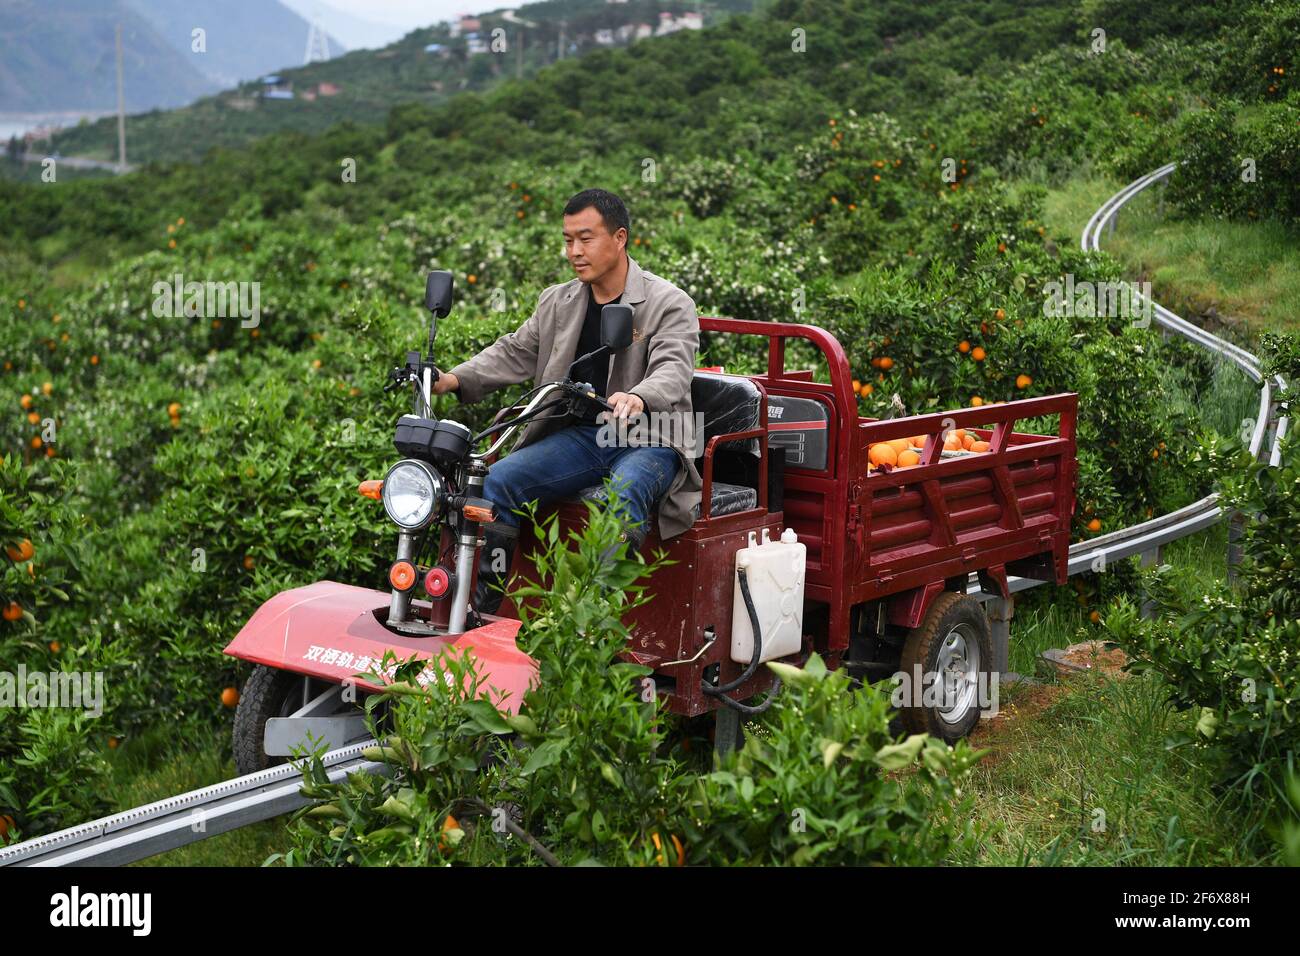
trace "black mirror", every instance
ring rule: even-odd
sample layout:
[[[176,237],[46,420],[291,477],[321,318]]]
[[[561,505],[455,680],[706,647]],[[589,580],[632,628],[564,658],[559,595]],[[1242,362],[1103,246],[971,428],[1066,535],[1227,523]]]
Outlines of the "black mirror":
[[[612,352],[616,352],[628,347],[633,342],[633,309],[625,304],[608,304],[602,307],[601,320],[601,344]]]
[[[426,308],[437,317],[444,317],[449,314],[453,300],[453,274],[449,271],[432,271],[427,275],[425,300]]]

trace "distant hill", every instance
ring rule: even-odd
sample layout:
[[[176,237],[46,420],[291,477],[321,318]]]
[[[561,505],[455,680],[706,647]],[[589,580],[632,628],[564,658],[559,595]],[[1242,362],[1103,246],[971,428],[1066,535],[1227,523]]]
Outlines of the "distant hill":
[[[303,63],[309,28],[307,20],[277,0],[124,0],[149,23],[170,46],[222,88]],[[205,30],[206,53],[192,51],[192,31],[197,28]],[[331,52],[338,54],[346,50],[337,39],[330,37]]]
[[[317,0],[280,0],[288,7],[306,19],[317,16],[331,37],[331,45],[335,36],[349,49],[376,48],[382,47],[398,40],[410,31],[405,27],[385,22],[382,18],[368,19],[372,12],[364,5],[365,16],[359,16]],[[337,0],[346,4],[349,0]]]
[[[221,89],[303,61],[309,24],[277,0],[0,0],[0,109],[15,112],[71,110],[99,111],[116,108],[115,27],[122,24],[125,98],[128,112],[180,107]],[[193,30],[204,29],[205,53],[192,50]],[[342,46],[331,37],[331,49],[338,53]]]
[[[103,110],[116,108],[115,26],[120,23],[123,29],[125,99],[128,110],[181,106],[220,87],[217,82],[206,76],[164,40],[147,19],[123,0],[0,0],[0,103],[6,111]]]
[[[134,162],[197,160],[214,146],[236,147],[273,132],[289,130],[316,134],[341,121],[380,122],[394,106],[406,103],[437,104],[462,91],[485,91],[505,78],[531,74],[560,58],[561,38],[566,58],[634,44],[638,32],[654,35],[717,23],[734,13],[749,12],[757,6],[754,0],[719,0],[704,4],[666,0],[631,0],[625,3],[607,3],[602,0],[548,0],[479,15],[463,29],[457,20],[412,31],[400,40],[379,50],[358,50],[328,61],[291,69],[277,69],[283,84],[271,92],[254,82],[245,82],[181,109],[127,118],[128,153]],[[115,149],[115,122],[108,119],[57,134],[54,145],[64,154],[110,159]],[[491,51],[494,30],[501,29],[508,45],[504,51]],[[695,10],[704,13],[699,22],[689,17]],[[161,0],[129,0],[133,2],[165,2]]]

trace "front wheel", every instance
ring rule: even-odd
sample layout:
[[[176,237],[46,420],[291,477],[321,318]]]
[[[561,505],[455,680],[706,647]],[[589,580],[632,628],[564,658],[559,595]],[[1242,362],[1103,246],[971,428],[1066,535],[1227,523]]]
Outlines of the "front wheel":
[[[264,738],[266,721],[273,717],[288,717],[303,705],[304,682],[310,679],[302,675],[258,664],[244,685],[236,711],[232,738],[234,757],[238,773],[243,776],[287,762],[285,757],[271,757],[265,753]]]
[[[987,618],[979,602],[965,594],[946,592],[936,599],[921,625],[909,633],[901,654],[900,669],[904,677],[905,702],[899,713],[908,733],[929,733],[951,743],[969,734],[976,726],[991,686],[989,669],[992,662],[991,637]]]

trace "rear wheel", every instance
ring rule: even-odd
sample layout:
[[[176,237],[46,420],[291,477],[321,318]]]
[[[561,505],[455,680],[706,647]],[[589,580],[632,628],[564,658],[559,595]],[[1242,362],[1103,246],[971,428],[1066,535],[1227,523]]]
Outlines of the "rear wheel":
[[[235,762],[239,775],[246,775],[286,762],[287,758],[282,756],[272,757],[265,754],[264,739],[266,721],[273,717],[287,717],[303,706],[304,684],[310,679],[303,675],[258,665],[244,685],[236,711],[232,739]]]
[[[921,625],[909,633],[901,654],[900,669],[905,676],[906,704],[899,712],[904,726],[909,733],[929,733],[951,743],[969,734],[978,723],[983,703],[981,689],[990,687],[989,670],[992,660],[991,637],[987,618],[979,602],[964,594],[946,592],[936,599]]]

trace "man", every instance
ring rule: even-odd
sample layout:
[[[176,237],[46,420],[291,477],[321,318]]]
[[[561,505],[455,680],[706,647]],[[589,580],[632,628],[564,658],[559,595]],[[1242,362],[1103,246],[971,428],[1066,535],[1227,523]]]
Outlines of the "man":
[[[506,334],[476,356],[440,375],[434,392],[454,392],[463,403],[475,403],[495,389],[533,379],[539,383],[562,379],[575,359],[600,347],[600,316],[603,305],[621,302],[633,307],[633,343],[626,349],[574,369],[574,381],[587,382],[613,407],[613,413],[592,411],[580,421],[536,422],[526,426],[519,448],[492,465],[484,489],[485,496],[496,504],[499,517],[487,530],[487,545],[481,558],[475,607],[490,614],[500,605],[502,580],[509,565],[521,521],[515,510],[532,500],[542,504],[571,495],[612,475],[630,525],[622,537],[639,550],[645,539],[656,503],[659,535],[664,541],[691,528],[703,483],[693,461],[696,454],[691,388],[700,327],[693,299],[670,282],[642,269],[626,252],[631,222],[622,200],[606,190],[588,189],[575,195],[565,206],[563,220],[564,249],[577,278],[544,289],[534,313],[517,331]],[[631,420],[646,413],[663,423],[655,413],[671,413],[672,428],[637,429]],[[634,425],[624,442],[608,442],[615,426]]]

